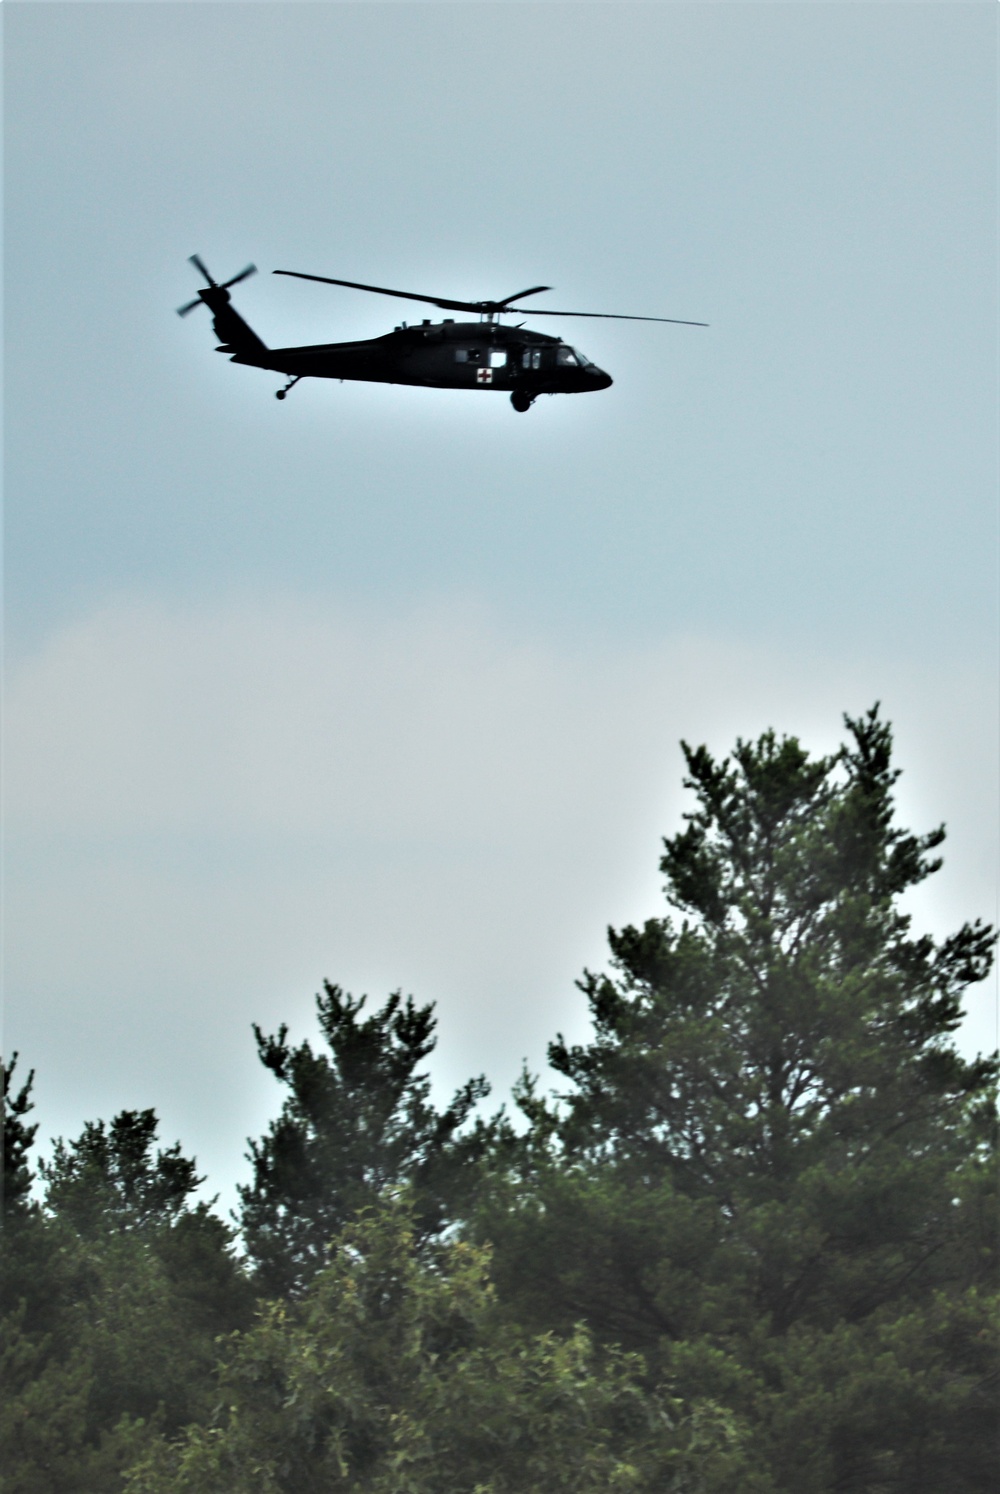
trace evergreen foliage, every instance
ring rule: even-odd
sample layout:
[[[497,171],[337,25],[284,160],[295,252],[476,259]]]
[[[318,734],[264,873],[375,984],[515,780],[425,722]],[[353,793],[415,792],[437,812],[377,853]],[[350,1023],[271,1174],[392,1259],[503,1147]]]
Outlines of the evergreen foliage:
[[[87,1123],[80,1138],[68,1145],[60,1139],[56,1142],[51,1162],[40,1165],[46,1184],[47,1208],[85,1237],[111,1230],[126,1232],[172,1225],[188,1206],[189,1197],[205,1179],[197,1176],[194,1162],[182,1156],[179,1144],[152,1155],[158,1124],[154,1111],[123,1111],[106,1128],[104,1122]]]
[[[29,1161],[29,1155],[38,1126],[27,1122],[26,1117],[34,1107],[31,1097],[34,1075],[32,1071],[20,1089],[15,1090],[12,1082],[19,1054],[14,1052],[8,1065],[0,1061],[3,1095],[3,1161],[0,1209],[4,1223],[24,1215],[30,1208],[30,1191],[33,1179]]]
[[[696,806],[661,860],[669,903],[681,915],[610,933],[614,976],[585,975],[595,1037],[588,1045],[552,1044],[549,1061],[573,1086],[555,1107],[521,1090],[532,1128],[480,1213],[479,1231],[495,1241],[498,1283],[512,1314],[541,1328],[587,1321],[600,1338],[639,1351],[685,1393],[711,1394],[752,1419],[759,1454],[781,1489],[981,1489],[994,1452],[995,1272],[995,1060],[963,1061],[951,1042],[966,988],[991,968],[993,932],[976,922],[939,943],[913,935],[898,898],[936,869],[943,831],[914,837],[893,824],[891,732],[875,710],[848,725],[851,740],[837,755],[812,761],[796,740],[767,733],[719,763],[703,748],[685,750]]]
[[[472,1182],[472,1162],[482,1154],[489,1131],[480,1124],[469,1136],[458,1133],[489,1086],[481,1077],[467,1082],[442,1113],[429,1102],[430,1078],[419,1069],[435,1046],[433,1009],[393,993],[379,1011],[363,1017],[365,998],[355,998],[328,982],[317,1000],[318,1021],[329,1053],[314,1052],[308,1041],[291,1048],[285,1026],[268,1038],[254,1027],[260,1059],[288,1091],[281,1113],[261,1142],[250,1142],[254,1182],[240,1189],[242,1233],[261,1290],[272,1297],[300,1290],[327,1261],[329,1241],[363,1208],[377,1201],[388,1188],[406,1184],[413,1192],[416,1224],[422,1237],[433,1236],[454,1221],[459,1204]]]
[[[2,1354],[4,1393],[0,1427],[4,1494],[99,1494],[120,1488],[123,1472],[155,1427],[172,1432],[209,1414],[213,1400],[218,1336],[249,1322],[254,1300],[233,1253],[233,1231],[192,1195],[202,1179],[177,1145],[154,1153],[157,1124],[153,1111],[125,1112],[109,1124],[88,1124],[78,1140],[56,1143],[52,1160],[39,1166],[44,1192],[40,1203],[15,1198],[15,1211],[5,1219],[3,1262],[4,1308]],[[18,1175],[28,1176],[26,1149],[26,1143]],[[10,1116],[15,1129],[24,1113],[23,1105]]]
[[[996,1059],[963,1060],[952,1042],[968,990],[991,970],[994,933],[976,922],[939,941],[913,932],[903,899],[938,867],[943,830],[917,836],[896,825],[891,731],[876,710],[852,721],[840,752],[812,759],[797,740],[767,733],[723,759],[684,747],[694,808],[663,849],[668,915],[610,933],[611,971],[581,979],[594,1027],[590,1042],[549,1048],[566,1092],[547,1098],[527,1075],[515,1091],[524,1124],[473,1117],[487,1085],[474,1079],[439,1113],[424,1066],[434,1048],[434,1012],[394,994],[377,1012],[330,984],[317,1000],[324,1050],[255,1031],[259,1057],[285,1090],[281,1113],[251,1150],[252,1180],[240,1191],[245,1263],[236,1258],[234,1232],[194,1195],[202,1180],[179,1146],[158,1149],[155,1113],[135,1110],[89,1124],[34,1171],[31,1087],[5,1069],[1,1451],[4,1494],[338,1494],[942,1494],[987,1494],[996,1474],[998,1359]]]

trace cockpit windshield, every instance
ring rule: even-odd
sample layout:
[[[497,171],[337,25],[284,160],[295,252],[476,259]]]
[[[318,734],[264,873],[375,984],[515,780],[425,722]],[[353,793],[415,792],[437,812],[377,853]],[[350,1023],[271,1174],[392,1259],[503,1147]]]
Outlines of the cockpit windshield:
[[[591,360],[577,350],[565,345],[560,345],[557,354],[557,361],[560,366],[591,366]]]

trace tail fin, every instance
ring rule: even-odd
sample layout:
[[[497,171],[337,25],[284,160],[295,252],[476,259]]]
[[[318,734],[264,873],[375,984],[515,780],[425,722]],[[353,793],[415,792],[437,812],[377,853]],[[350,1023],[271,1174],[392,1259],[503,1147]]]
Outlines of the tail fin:
[[[240,361],[252,362],[268,354],[268,347],[232,307],[228,291],[221,287],[202,290],[200,297],[213,313],[213,327],[220,344],[217,350],[229,354]]]
[[[228,288],[256,272],[255,266],[249,265],[235,277],[220,285],[213,278],[197,254],[189,258],[208,283],[195,299],[178,309],[178,314],[184,316],[200,304],[205,304],[213,314],[213,326],[220,343],[218,350],[230,354],[235,361],[254,363],[269,354],[266,345],[232,307]]]

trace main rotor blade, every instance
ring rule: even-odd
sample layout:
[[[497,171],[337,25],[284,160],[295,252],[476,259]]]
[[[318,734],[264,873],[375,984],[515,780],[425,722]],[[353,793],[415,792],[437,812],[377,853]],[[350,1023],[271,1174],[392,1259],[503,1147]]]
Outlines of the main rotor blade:
[[[510,304],[514,301],[552,288],[543,286],[535,287],[519,292],[502,300],[463,301],[433,297],[329,277],[275,269],[275,274],[347,287],[433,305],[439,308],[472,312],[481,314],[490,313],[518,314],[523,311],[527,315],[567,316],[606,319],[623,319],[708,327],[709,324],[679,319],[565,311],[540,310],[536,308],[519,308]]]
[[[244,280],[257,272],[255,265],[250,264],[241,272],[223,284],[221,288],[226,289]]]
[[[189,257],[189,262],[193,264],[205,278],[209,286],[214,288],[216,283],[200,258],[196,253]]]
[[[538,286],[529,289],[523,290],[500,301],[491,303],[498,307],[507,307],[510,303],[525,297],[537,294],[552,289],[552,287],[542,286]]]
[[[639,320],[653,322],[706,327],[711,324],[679,319],[615,314],[593,313],[584,313],[572,311],[562,311],[534,308],[522,308],[512,307],[505,304],[504,311],[515,313],[522,311],[533,318],[540,315],[611,319]]]
[[[353,288],[398,298],[430,304],[442,309],[460,310],[478,313],[491,307],[503,304],[486,301],[473,302],[433,297],[329,277],[279,270],[274,270],[275,274]]]

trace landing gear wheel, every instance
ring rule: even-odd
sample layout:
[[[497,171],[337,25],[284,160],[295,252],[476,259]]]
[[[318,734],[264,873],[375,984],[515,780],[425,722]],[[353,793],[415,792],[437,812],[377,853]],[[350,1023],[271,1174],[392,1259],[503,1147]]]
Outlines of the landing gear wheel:
[[[514,409],[520,413],[524,413],[529,410],[533,402],[533,397],[525,392],[521,391],[514,391],[511,395],[511,403]]]
[[[287,394],[295,384],[297,384],[303,376],[299,375],[292,377],[287,385],[282,389],[276,392],[276,398],[280,400],[284,400]]]

